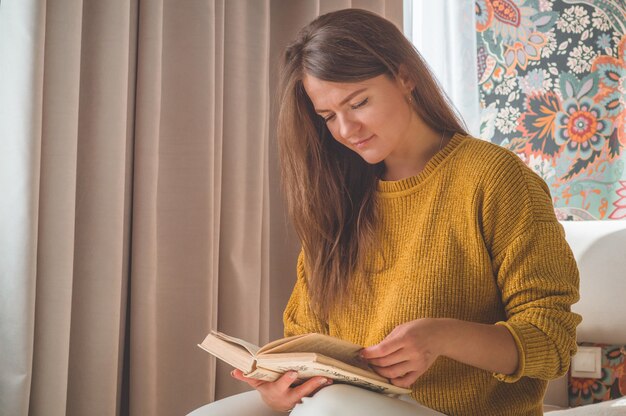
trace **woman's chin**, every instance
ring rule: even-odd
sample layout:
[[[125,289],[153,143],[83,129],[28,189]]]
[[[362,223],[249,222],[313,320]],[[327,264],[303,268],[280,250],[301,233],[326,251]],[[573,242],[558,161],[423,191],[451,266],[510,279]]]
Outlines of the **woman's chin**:
[[[379,155],[372,154],[368,152],[357,152],[365,162],[371,165],[374,165],[384,161],[384,158]]]

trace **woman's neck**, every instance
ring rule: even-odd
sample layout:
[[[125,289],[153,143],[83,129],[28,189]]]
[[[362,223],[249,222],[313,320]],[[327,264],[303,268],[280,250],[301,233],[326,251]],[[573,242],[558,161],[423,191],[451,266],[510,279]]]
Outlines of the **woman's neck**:
[[[434,130],[424,124],[418,128],[412,130],[407,136],[405,140],[405,145],[395,151],[385,159],[385,171],[383,175],[383,179],[389,181],[395,181],[404,179],[418,175],[425,167],[432,157],[442,149],[448,141],[445,132],[441,133]]]

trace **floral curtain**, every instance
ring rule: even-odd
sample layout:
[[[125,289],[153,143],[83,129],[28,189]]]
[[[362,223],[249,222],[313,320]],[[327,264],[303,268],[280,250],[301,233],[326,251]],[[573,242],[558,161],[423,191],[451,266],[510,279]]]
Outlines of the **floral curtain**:
[[[558,218],[574,220],[608,219],[626,219],[626,176],[624,169],[626,138],[626,2],[622,0],[475,0],[479,91],[481,110],[481,137],[512,150],[549,184]]]

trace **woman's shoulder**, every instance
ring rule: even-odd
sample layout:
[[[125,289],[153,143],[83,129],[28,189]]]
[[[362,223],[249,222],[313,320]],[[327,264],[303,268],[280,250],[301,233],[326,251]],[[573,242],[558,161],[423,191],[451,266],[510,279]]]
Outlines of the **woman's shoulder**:
[[[497,144],[486,141],[482,139],[470,136],[464,136],[462,139],[462,145],[458,147],[455,157],[459,166],[471,176],[475,176],[486,177],[495,179],[502,176],[513,177],[523,177],[529,169],[526,165],[516,154],[505,148]]]
[[[463,138],[463,142],[464,146],[461,146],[462,154],[466,157],[476,161],[481,161],[487,163],[512,163],[516,164],[522,160],[519,157],[509,150],[497,144],[478,138],[468,135]]]
[[[505,193],[516,194],[520,198],[528,194],[550,194],[548,187],[543,179],[532,170],[521,158],[511,151],[499,145],[476,138],[468,136],[464,139],[464,146],[460,146],[458,157],[466,177],[476,186],[483,189],[488,193]]]

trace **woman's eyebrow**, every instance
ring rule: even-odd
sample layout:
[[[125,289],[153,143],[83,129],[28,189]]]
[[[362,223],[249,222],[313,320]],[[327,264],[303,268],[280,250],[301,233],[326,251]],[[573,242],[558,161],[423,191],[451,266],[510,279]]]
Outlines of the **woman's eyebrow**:
[[[351,93],[342,100],[339,104],[339,106],[341,106],[348,102],[351,99],[357,95],[367,90],[367,87],[365,87],[355,91]],[[320,109],[316,109],[314,110],[318,113],[330,112],[330,110]]]

